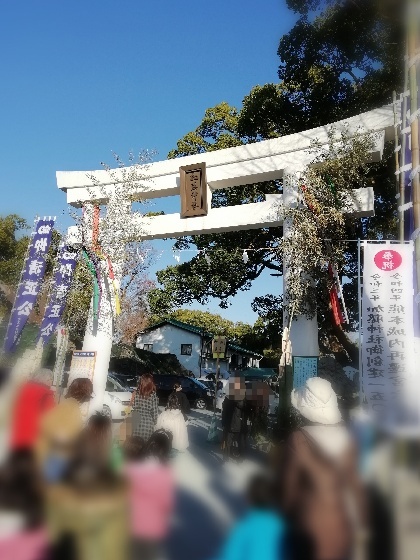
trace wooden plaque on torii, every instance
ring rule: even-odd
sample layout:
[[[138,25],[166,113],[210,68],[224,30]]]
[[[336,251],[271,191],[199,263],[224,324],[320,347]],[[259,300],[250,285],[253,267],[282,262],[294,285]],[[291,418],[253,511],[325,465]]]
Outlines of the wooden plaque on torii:
[[[208,214],[207,201],[206,163],[200,163],[198,164],[184,166],[179,168],[180,174],[181,218],[200,216],[204,216]]]

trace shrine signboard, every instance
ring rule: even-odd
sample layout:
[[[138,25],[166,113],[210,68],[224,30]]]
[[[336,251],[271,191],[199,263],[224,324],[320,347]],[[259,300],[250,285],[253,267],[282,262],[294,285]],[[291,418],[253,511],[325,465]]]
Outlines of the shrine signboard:
[[[383,245],[364,243],[363,294],[362,307],[363,342],[362,347],[362,390],[367,400],[370,411],[378,423],[394,432],[409,431],[420,427],[419,384],[419,375],[415,363],[415,344],[413,320],[413,244],[389,244]]]
[[[200,163],[192,165],[180,167],[180,184],[181,206],[181,218],[204,216],[208,214],[207,203],[207,192],[206,169],[205,163]]]
[[[69,387],[74,380],[78,378],[87,378],[93,381],[96,359],[96,351],[73,351],[72,358],[67,386]],[[90,402],[82,404],[81,410],[84,421],[88,417]]]
[[[74,379],[79,378],[89,378],[92,382],[94,372],[96,357],[96,352],[82,351],[73,351],[68,382],[68,387]]]
[[[316,377],[318,374],[318,356],[293,356],[293,388],[297,389],[303,386],[307,380],[312,377]]]
[[[225,336],[215,336],[212,340],[212,350],[213,358],[224,358],[226,352],[227,340]]]

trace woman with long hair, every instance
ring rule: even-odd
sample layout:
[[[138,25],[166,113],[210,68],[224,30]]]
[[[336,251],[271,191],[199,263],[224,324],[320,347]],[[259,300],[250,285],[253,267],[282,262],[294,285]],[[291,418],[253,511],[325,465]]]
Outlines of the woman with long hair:
[[[144,373],[140,378],[138,386],[133,394],[132,401],[133,406],[132,419],[132,429],[133,435],[143,437],[146,441],[150,438],[155,428],[158,415],[158,400],[156,392],[156,387],[153,380],[153,375],[150,373]]]

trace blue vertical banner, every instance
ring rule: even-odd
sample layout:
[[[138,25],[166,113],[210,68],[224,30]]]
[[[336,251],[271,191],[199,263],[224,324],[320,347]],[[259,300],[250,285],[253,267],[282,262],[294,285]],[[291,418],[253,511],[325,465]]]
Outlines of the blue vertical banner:
[[[24,266],[21,278],[17,291],[6,335],[4,348],[6,352],[12,352],[18,341],[20,335],[34,307],[41,288],[46,266],[46,258],[51,242],[55,218],[44,218],[36,221]]]
[[[64,244],[60,248],[57,267],[55,272],[53,285],[40,329],[38,340],[42,339],[43,345],[45,345],[56,330],[58,326],[66,305],[67,297],[73,278],[78,256],[78,250]]]

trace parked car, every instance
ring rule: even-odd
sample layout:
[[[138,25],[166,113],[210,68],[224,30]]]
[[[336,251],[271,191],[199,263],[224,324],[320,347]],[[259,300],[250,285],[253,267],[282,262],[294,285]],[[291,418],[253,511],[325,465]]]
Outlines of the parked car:
[[[215,394],[214,391],[207,387],[197,379],[184,376],[179,376],[168,374],[156,374],[154,378],[157,390],[157,394],[160,404],[166,405],[169,395],[172,393],[175,382],[180,382],[183,391],[187,397],[192,407],[199,409],[211,408],[213,406]]]
[[[113,372],[109,372],[109,376],[110,375],[119,382],[122,386],[127,387],[132,391],[138,386],[138,382],[139,376],[138,376],[131,374],[130,375],[119,373]]]
[[[203,377],[211,380],[215,380],[217,375],[217,371],[214,369],[205,368],[207,369],[202,370],[202,375],[199,379],[201,382],[203,379]],[[220,369],[219,378],[222,379],[229,379],[230,375],[229,371],[222,369]]]
[[[213,391],[215,390],[215,383],[213,380],[202,378],[198,378],[197,381],[198,381],[205,386],[208,390]]]
[[[122,420],[127,416],[132,394],[132,390],[127,386],[123,384],[112,374],[108,374],[105,392],[103,408],[103,412],[114,420]]]

